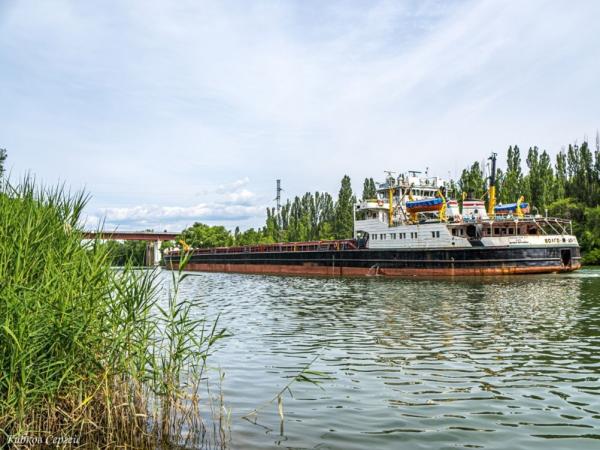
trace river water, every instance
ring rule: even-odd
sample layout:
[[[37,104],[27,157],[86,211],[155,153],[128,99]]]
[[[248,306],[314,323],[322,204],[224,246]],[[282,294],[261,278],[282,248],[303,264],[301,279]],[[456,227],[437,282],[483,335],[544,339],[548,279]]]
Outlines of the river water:
[[[600,271],[584,270],[567,275],[441,280],[365,278],[347,279],[196,273],[183,281],[182,294],[200,300],[202,306],[194,313],[213,319],[220,313],[219,323],[232,335],[221,342],[208,364],[223,371],[222,391],[226,405],[231,409],[231,447],[237,449],[300,448],[339,449],[444,449],[469,448],[502,449],[600,449]],[[283,396],[284,422],[279,421],[277,402],[267,403],[312,360],[310,368],[329,375],[318,385],[305,382],[294,382]],[[250,421],[241,417],[259,406],[260,410]]]

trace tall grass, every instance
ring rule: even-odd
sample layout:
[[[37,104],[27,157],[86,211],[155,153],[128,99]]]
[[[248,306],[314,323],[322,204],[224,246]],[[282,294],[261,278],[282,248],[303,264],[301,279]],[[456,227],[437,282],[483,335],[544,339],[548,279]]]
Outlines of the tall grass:
[[[210,400],[202,387],[207,359],[215,342],[225,335],[217,326],[192,317],[194,302],[179,298],[179,285],[186,275],[174,271],[166,303],[159,303],[158,271],[138,271],[128,266],[118,272],[110,268],[111,258],[106,245],[97,241],[84,245],[79,231],[81,214],[87,201],[84,194],[70,194],[62,188],[38,189],[29,178],[15,186],[5,183],[0,192],[0,447],[18,435],[36,438],[75,437],[75,446],[90,448],[124,447],[135,448],[165,448],[173,445],[196,448],[223,447],[226,443],[219,405],[208,411]],[[213,423],[207,423],[213,413],[218,416]]]

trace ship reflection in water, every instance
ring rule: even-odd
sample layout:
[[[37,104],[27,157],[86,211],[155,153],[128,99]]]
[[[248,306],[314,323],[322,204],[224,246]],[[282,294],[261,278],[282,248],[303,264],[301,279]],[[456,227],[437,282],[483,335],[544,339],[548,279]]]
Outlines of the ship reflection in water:
[[[600,271],[584,270],[575,274],[446,280],[365,278],[357,279],[338,279],[199,273],[185,280],[182,295],[198,297],[204,305],[196,314],[214,317],[220,312],[220,321],[233,335],[222,342],[210,362],[224,370],[223,395],[232,412],[232,448],[284,448],[395,449],[436,448],[535,449],[600,448]],[[305,382],[292,385],[293,396],[284,399],[285,420],[282,434],[275,403],[258,413],[256,424],[243,420],[241,416],[267,401],[316,355],[320,355],[312,368],[333,376],[318,387]],[[171,275],[164,273],[165,283]]]

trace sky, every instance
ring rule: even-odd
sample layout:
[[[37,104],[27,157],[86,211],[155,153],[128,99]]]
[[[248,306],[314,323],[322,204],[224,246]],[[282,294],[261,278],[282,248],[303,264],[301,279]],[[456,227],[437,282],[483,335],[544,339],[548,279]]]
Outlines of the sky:
[[[274,1],[124,0],[118,1],[0,0],[0,147],[8,150],[7,170],[14,181],[28,173],[47,186],[62,182],[72,190],[84,189],[92,196],[86,210],[87,227],[103,219],[108,229],[134,230],[147,229],[178,231],[197,221],[243,229],[264,224],[265,208],[274,204],[276,178],[282,179],[283,199],[311,191],[327,191],[336,195],[343,174],[349,174],[359,194],[365,177],[383,180],[385,171],[429,170],[432,175],[457,177],[464,167],[496,150],[502,159],[509,145],[537,146],[554,154],[567,144],[594,137],[600,125],[600,1]]]

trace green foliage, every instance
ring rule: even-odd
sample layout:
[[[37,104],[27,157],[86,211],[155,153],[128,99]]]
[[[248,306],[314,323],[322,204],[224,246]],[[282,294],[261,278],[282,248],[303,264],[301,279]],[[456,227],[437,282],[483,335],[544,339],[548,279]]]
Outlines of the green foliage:
[[[340,239],[347,239],[352,237],[353,231],[353,208],[356,201],[352,191],[350,176],[345,175],[342,180],[337,202],[335,208],[334,231],[335,238]]]
[[[554,180],[554,176],[549,155],[544,150],[540,155],[537,147],[533,147],[529,149],[527,161],[529,172],[525,180],[524,186],[527,191],[522,193],[527,196],[532,204],[540,207],[544,207],[550,204],[554,198],[553,188],[555,185]]]
[[[500,185],[498,190],[500,194],[497,199],[502,203],[511,203],[516,201],[523,193],[524,182],[521,167],[520,149],[517,145],[509,147],[507,154],[507,167],[505,175]]]
[[[582,223],[584,219],[585,209],[585,205],[572,198],[568,197],[557,200],[548,206],[549,215],[564,218],[578,223]]]
[[[225,334],[191,314],[195,303],[178,297],[179,285],[184,276],[181,272],[173,272],[172,289],[165,306],[159,302],[156,271],[136,270],[129,266],[122,270],[112,270],[110,247],[98,241],[83,246],[79,218],[88,197],[82,194],[72,196],[59,189],[38,191],[28,179],[21,184],[16,187],[5,185],[0,193],[0,446],[4,448],[7,435],[63,436],[78,435],[87,448],[171,448],[201,442],[207,430],[196,421],[200,406],[198,393],[207,357],[213,344]]]
[[[377,192],[375,182],[373,178],[365,178],[363,185],[362,199],[364,200],[373,199],[377,198]]]
[[[485,180],[482,168],[478,162],[474,162],[470,169],[464,169],[458,184],[461,194],[465,192],[469,198],[482,198],[485,191]]]
[[[592,208],[586,208],[585,211],[583,224],[584,228],[583,233],[581,233],[581,246],[584,251],[588,251],[600,248],[600,206]]]
[[[111,262],[113,266],[124,266],[128,264],[135,266],[143,266],[145,263],[145,259],[147,243],[143,241],[125,241],[123,242],[110,240],[106,242],[109,251]]]
[[[195,248],[207,248],[228,246],[233,244],[233,239],[230,232],[224,226],[211,226],[197,222],[190,227],[183,231],[177,240],[183,240],[188,245]]]
[[[600,265],[600,248],[594,248],[596,249],[590,251],[583,255],[582,262],[585,265]]]
[[[257,229],[251,228],[237,235],[234,240],[235,245],[243,245],[264,244],[268,244],[276,242],[275,239],[267,234],[265,229]]]

